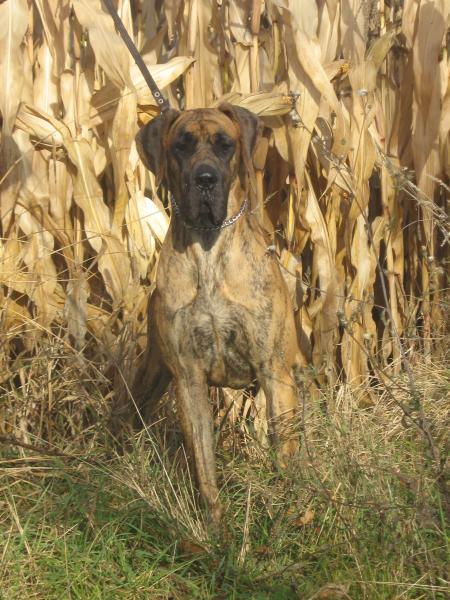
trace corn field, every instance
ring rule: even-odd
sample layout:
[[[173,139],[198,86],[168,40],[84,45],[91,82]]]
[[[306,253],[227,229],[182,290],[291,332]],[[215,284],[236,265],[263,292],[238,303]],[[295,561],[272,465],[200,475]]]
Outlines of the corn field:
[[[449,0],[393,0],[117,0],[118,12],[156,81],[173,106],[180,109],[214,106],[225,100],[255,112],[265,124],[265,146],[255,161],[258,208],[295,301],[305,364],[312,365],[315,381],[324,386],[344,380],[356,389],[362,383],[400,372],[406,357],[418,352],[431,357],[434,341],[445,333],[445,296],[449,233],[446,206],[450,171]],[[137,355],[144,348],[147,298],[153,286],[159,251],[170,220],[166,194],[139,160],[134,139],[139,127],[159,113],[155,102],[100,0],[0,0],[1,221],[0,226],[0,380],[7,381],[21,352],[32,353],[43,338],[56,339],[82,356],[101,355],[104,371],[119,366],[124,380],[129,381]]]

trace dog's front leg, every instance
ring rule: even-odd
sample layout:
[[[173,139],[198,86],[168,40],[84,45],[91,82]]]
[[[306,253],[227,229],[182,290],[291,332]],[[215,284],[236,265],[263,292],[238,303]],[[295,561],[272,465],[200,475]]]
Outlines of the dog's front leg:
[[[186,448],[190,461],[194,465],[201,495],[209,512],[212,521],[218,523],[221,516],[221,507],[218,496],[214,446],[213,421],[212,409],[208,397],[208,387],[202,373],[189,372],[177,377],[177,408],[182,429]]]

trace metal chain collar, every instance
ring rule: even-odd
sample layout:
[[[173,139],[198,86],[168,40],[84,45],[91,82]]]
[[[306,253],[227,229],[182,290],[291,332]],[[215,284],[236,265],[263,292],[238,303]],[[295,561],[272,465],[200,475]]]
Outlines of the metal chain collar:
[[[214,226],[197,226],[191,225],[185,222],[181,214],[179,207],[174,198],[172,194],[169,195],[170,199],[173,209],[174,213],[180,218],[186,228],[201,231],[213,231],[220,230],[226,227],[233,225],[242,215],[245,211],[247,207],[248,203],[247,199],[244,200],[238,212],[234,216],[224,220],[220,225]]]

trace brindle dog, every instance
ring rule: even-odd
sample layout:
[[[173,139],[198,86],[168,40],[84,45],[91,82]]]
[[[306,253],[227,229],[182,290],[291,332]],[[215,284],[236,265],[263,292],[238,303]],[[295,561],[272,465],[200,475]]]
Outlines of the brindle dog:
[[[134,390],[147,419],[172,378],[175,378],[177,409],[187,452],[195,468],[201,494],[214,521],[219,521],[221,515],[215,464],[212,408],[208,396],[208,386],[224,386],[237,389],[248,387],[256,378],[265,393],[270,437],[276,449],[279,463],[283,467],[299,446],[292,428],[298,404],[292,370],[298,365],[298,347],[291,300],[276,260],[267,250],[267,241],[257,218],[247,207],[247,186],[252,154],[262,125],[257,117],[245,109],[224,104],[217,109],[197,109],[180,113],[174,110],[154,119],[138,133],[137,142],[140,155],[144,163],[170,190],[173,209],[171,221],[160,255],[155,290],[149,302],[148,349],[137,375]]]

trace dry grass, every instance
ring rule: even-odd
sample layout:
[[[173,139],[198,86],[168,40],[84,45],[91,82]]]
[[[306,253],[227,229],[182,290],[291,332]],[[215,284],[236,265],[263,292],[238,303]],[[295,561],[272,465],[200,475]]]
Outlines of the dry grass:
[[[214,105],[224,98],[257,112],[267,127],[268,151],[264,174],[257,164],[257,205],[286,270],[302,280],[303,302],[297,318],[305,333],[303,351],[321,384],[332,384],[342,375],[355,389],[373,372],[372,357],[395,374],[402,368],[397,335],[404,337],[405,350],[420,347],[429,357],[433,339],[444,334],[442,314],[446,251],[449,233],[445,202],[448,161],[448,55],[444,1],[417,7],[415,3],[358,1],[325,3],[200,1],[151,2],[119,0],[119,11],[154,75],[174,106],[185,108]],[[9,376],[15,355],[50,330],[79,350],[103,353],[108,366],[125,365],[124,376],[129,380],[129,362],[141,348],[148,288],[168,222],[163,196],[138,159],[134,139],[139,124],[157,114],[155,103],[99,0],[4,0],[0,5],[1,78],[0,105],[2,124],[0,276],[3,330],[8,332],[0,349],[4,378]]]

